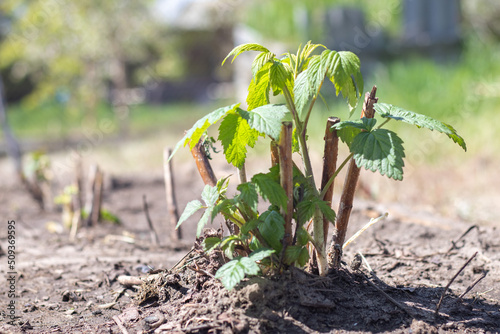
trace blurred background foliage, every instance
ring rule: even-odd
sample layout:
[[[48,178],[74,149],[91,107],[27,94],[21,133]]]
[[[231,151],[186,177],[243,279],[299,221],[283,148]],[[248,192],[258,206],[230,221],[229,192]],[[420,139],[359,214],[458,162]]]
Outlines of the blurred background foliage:
[[[401,26],[401,0],[395,0],[386,1],[378,0],[357,0],[353,1],[345,0],[320,0],[314,1],[280,0],[270,1],[259,0],[250,2],[249,6],[249,14],[245,16],[245,23],[254,29],[276,40],[291,42],[293,45],[301,43],[310,39],[321,42],[327,31],[325,31],[325,17],[324,13],[330,8],[341,7],[353,7],[362,8],[366,15],[367,21],[372,21],[377,19],[377,15],[382,12],[390,13],[389,20],[380,21],[381,26],[391,32],[396,33]]]
[[[328,0],[306,1],[291,0],[255,1],[229,0],[81,0],[3,0],[0,4],[0,69],[6,88],[9,116],[15,132],[21,136],[56,139],[77,133],[83,122],[94,123],[103,118],[119,118],[113,111],[120,105],[133,106],[130,118],[133,132],[175,124],[188,116],[192,119],[216,106],[235,99],[235,90],[232,83],[235,65],[220,66],[221,61],[238,40],[234,32],[243,26],[262,42],[279,43],[278,49],[295,51],[298,45],[310,39],[318,43],[326,43],[333,31],[326,13],[337,8],[359,9],[363,17],[362,37],[378,43],[379,53],[364,55],[372,46],[360,48],[366,87],[377,84],[380,98],[385,101],[444,120],[461,130],[461,126],[474,127],[461,114],[485,118],[498,109],[500,79],[500,2],[493,0],[456,0],[459,5],[459,39],[451,57],[437,58],[431,50],[439,47],[405,48],[405,8],[411,4],[412,0]],[[342,101],[332,100],[324,111],[345,117],[347,110]],[[369,34],[370,27],[377,30],[377,34]]]

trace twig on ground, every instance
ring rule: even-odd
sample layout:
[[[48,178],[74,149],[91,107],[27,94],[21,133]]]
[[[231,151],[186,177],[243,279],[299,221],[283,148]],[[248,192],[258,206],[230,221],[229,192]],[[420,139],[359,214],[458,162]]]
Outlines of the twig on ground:
[[[470,285],[467,288],[459,297],[459,299],[463,299],[464,296],[470,291],[483,279],[487,276],[488,272],[489,271],[483,271],[482,275],[478,278]]]
[[[408,314],[412,318],[416,317],[414,315],[404,304],[400,303],[394,299],[385,292],[371,281],[365,274],[361,272],[361,273],[369,284],[373,287],[385,297],[385,298],[398,307]]]
[[[435,314],[436,318],[439,314],[439,310],[441,306],[443,298],[450,286],[453,282],[458,276],[465,268],[475,257],[478,253],[477,250],[465,263],[459,270],[452,278],[446,286],[443,292],[442,293],[438,303],[436,307]]]
[[[457,249],[457,243],[463,239],[466,235],[474,229],[476,228],[478,229],[480,228],[476,225],[472,225],[455,241],[451,240],[452,245],[451,246],[445,254],[445,255],[449,254],[452,250]]]
[[[116,303],[121,296],[123,296],[125,292],[125,288],[121,288],[120,290],[116,291],[116,295],[113,301]]]
[[[117,281],[121,284],[128,287],[136,285],[142,285],[143,281],[140,277],[136,276],[121,275],[117,277]]]
[[[195,265],[188,266],[186,267],[198,273],[208,276],[212,278],[214,278],[216,277],[212,274],[203,269],[199,268],[198,264],[196,263],[193,264]]]
[[[202,330],[213,329],[217,329],[221,327],[221,324],[219,323],[208,323],[210,324],[193,325],[195,326],[185,327],[181,329],[181,330],[186,333],[194,332],[196,331],[197,332]]]
[[[170,272],[172,272],[178,269],[184,265],[188,260],[189,256],[194,252],[195,252],[195,248],[193,247],[192,246],[191,250],[182,257],[169,271]]]
[[[136,243],[135,238],[130,236],[124,235],[106,235],[104,239],[104,243],[108,243],[112,241],[120,241],[125,242],[130,244],[134,244]]]
[[[123,334],[129,334],[122,321],[119,317],[120,316],[114,315],[112,319],[113,319]]]
[[[381,220],[385,219],[388,215],[388,213],[385,213],[385,214],[377,218],[371,218],[369,222],[366,224],[357,232],[343,244],[342,249],[343,249],[346,247],[362,234],[365,231],[370,227]]]
[[[361,252],[358,252],[358,253],[360,256],[363,262],[367,268],[371,276],[372,275],[374,274],[374,272],[368,262],[364,256]]]
[[[358,270],[359,273],[361,273],[368,283],[384,296],[385,298],[398,307],[408,314],[409,316],[413,318],[415,317],[413,313],[409,310],[407,306],[397,301],[385,292],[374,283],[371,281],[369,277],[365,275],[362,271]],[[369,264],[366,259],[361,252],[358,252],[358,253],[368,270],[370,275],[375,278],[376,278],[376,280],[382,283],[386,286],[389,286],[379,278],[378,277],[374,272]]]
[[[143,198],[143,207],[148,225],[150,232],[151,240],[154,245],[159,245],[159,238],[151,220],[149,213],[146,196],[144,193]]]
[[[358,252],[357,255],[361,258],[364,265],[365,265],[369,272],[370,276],[380,283],[381,284],[391,289],[398,289],[396,288],[391,286],[386,283],[376,275],[376,274],[372,269],[368,262],[364,256],[361,252]]]

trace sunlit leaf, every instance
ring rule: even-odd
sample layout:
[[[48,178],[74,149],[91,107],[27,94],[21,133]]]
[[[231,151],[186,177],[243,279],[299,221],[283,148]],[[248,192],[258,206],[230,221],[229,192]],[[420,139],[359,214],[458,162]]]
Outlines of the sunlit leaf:
[[[200,209],[204,207],[202,203],[198,200],[193,200],[188,203],[179,219],[178,224],[177,222],[176,228],[177,228],[185,221]]]
[[[384,129],[376,129],[370,132],[360,132],[355,138],[350,148],[354,158],[358,167],[362,167],[372,171],[378,171],[383,175],[396,180],[402,180],[403,176],[403,168],[404,164],[403,160],[404,154],[403,142],[394,132]]]
[[[271,86],[275,96],[276,95],[280,94],[285,86],[286,86],[288,81],[291,81],[292,75],[293,75],[289,68],[285,67],[281,62],[275,61],[270,68],[270,73],[269,71]]]
[[[286,105],[278,104],[269,104],[267,105],[261,106],[250,111],[241,111],[240,114],[247,120],[250,127],[255,130],[268,136],[273,139],[278,140],[281,130],[281,125],[284,117],[289,111]]]
[[[374,105],[375,111],[385,118],[389,118],[428,129],[437,131],[445,134],[466,151],[467,150],[465,141],[456,131],[452,126],[434,119],[430,117],[387,104],[383,103],[378,103]]]
[[[189,143],[190,150],[198,143],[202,136],[209,126],[217,122],[229,112],[236,110],[240,104],[240,103],[225,107],[220,108],[212,112],[200,119],[194,124],[192,128],[187,131],[181,140],[177,143],[170,156],[168,160],[170,160],[181,146],[185,146]]]
[[[219,268],[214,278],[220,279],[222,283],[226,289],[231,290],[245,277],[245,264],[241,262],[241,258],[236,258],[223,265],[221,268]]]
[[[252,64],[252,74],[253,78],[255,78],[257,74],[265,64],[273,60],[275,56],[275,54],[271,52],[263,52],[258,55],[257,55]]]
[[[326,69],[326,74],[327,76],[335,86],[337,97],[341,92],[343,97],[347,99],[350,108],[352,112],[356,106],[359,98],[362,94],[364,84],[360,69],[360,60],[353,52],[343,51],[338,52],[330,50],[324,50],[321,56],[322,69]]]
[[[260,106],[264,105],[269,104],[269,94],[271,85],[270,82],[270,78],[269,69],[272,65],[272,63],[266,63],[257,73],[253,78],[249,86],[248,91],[247,100],[246,100],[248,107],[249,111]]]
[[[213,206],[217,203],[216,202],[219,197],[219,193],[217,187],[213,187],[209,185],[206,185],[203,190],[201,196],[205,203],[207,207]]]
[[[241,282],[246,275],[259,275],[260,269],[257,262],[271,255],[275,251],[266,249],[254,251],[249,257],[238,257],[227,263],[222,266],[216,273],[215,278],[220,279],[223,285],[229,290],[233,289],[237,284]]]
[[[254,147],[259,135],[259,132],[251,128],[246,120],[237,113],[228,113],[220,124],[218,140],[220,140],[224,150],[224,154],[228,163],[232,164],[239,169],[245,162],[247,151],[247,146]]]
[[[325,77],[325,70],[322,66],[320,56],[312,56],[308,64],[308,68],[299,74],[295,80],[294,93],[294,102],[300,117],[303,118],[305,115],[305,110],[311,101],[311,99],[317,95]]]
[[[269,52],[269,50],[263,46],[259,44],[255,43],[246,43],[248,44],[243,44],[236,47],[232,49],[223,61],[222,64],[223,66],[225,62],[229,57],[233,56],[232,63],[236,58],[238,56],[244,52],[250,51]]]

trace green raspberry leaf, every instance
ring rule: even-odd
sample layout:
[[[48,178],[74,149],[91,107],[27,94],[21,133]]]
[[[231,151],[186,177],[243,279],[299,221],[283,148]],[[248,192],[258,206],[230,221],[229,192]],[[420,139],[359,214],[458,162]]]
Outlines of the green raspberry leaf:
[[[231,290],[245,277],[245,268],[244,263],[241,262],[241,258],[236,258],[221,266],[223,267],[219,268],[214,278],[220,279],[222,283],[226,289]]]
[[[202,243],[203,251],[207,253],[209,253],[219,246],[220,246],[221,242],[221,239],[217,237],[208,237],[204,239]]]
[[[257,226],[262,236],[268,244],[271,247],[278,252],[281,251],[282,244],[281,243],[281,239],[284,237],[285,229],[284,227],[285,223],[283,216],[279,212],[275,211],[265,211],[258,219],[263,222]]]
[[[241,193],[237,196],[238,200],[249,206],[252,210],[256,212],[257,211],[258,199],[258,195],[256,187],[256,185],[252,183],[247,182],[239,185],[238,185],[237,189]]]
[[[216,215],[220,213],[221,214],[227,219],[233,215],[236,210],[234,202],[235,202],[234,199],[223,199],[216,205],[214,207],[212,214],[211,220],[215,219]]]
[[[245,222],[245,224],[241,227],[240,232],[245,235],[249,233],[251,231],[258,227],[259,224],[261,223],[260,220],[256,219],[252,219],[252,220]]]
[[[318,199],[316,202],[316,204],[326,219],[331,222],[335,222],[336,217],[336,213],[335,212],[331,207],[330,203]]]
[[[431,130],[435,130],[445,134],[466,151],[466,144],[464,140],[451,125],[438,121],[430,117],[400,108],[389,104],[381,103],[374,104],[375,111],[385,118],[389,118],[404,122]]]
[[[376,119],[362,118],[364,119],[349,121],[343,121],[336,124],[331,129],[336,129],[338,135],[340,139],[350,147],[355,137],[363,130],[368,131],[368,132],[372,130],[376,123]]]
[[[255,51],[264,52],[268,53],[270,51],[268,49],[261,45],[256,43],[247,43],[238,46],[234,48],[229,53],[223,61],[222,64],[223,66],[225,62],[229,57],[233,56],[232,63],[236,58],[236,57],[240,55],[241,53],[249,51]]]
[[[333,126],[333,128],[338,129],[342,129],[346,128],[351,127],[358,129],[363,130],[370,132],[373,128],[377,122],[377,120],[373,118],[369,118],[363,117],[363,118],[359,120],[347,121],[343,121],[338,123]]]
[[[240,104],[233,104],[233,105],[217,109],[200,119],[194,124],[192,128],[188,130],[182,139],[177,143],[170,156],[169,161],[181,146],[185,146],[189,143],[190,150],[198,143],[202,136],[209,127],[213,124],[217,122],[228,113],[236,110]]]
[[[286,105],[280,104],[268,104],[256,108],[249,111],[240,111],[241,116],[246,119],[250,127],[255,130],[268,136],[274,140],[278,139],[281,131],[281,127],[282,121],[285,116],[289,111]]]
[[[294,102],[300,118],[303,119],[306,113],[306,109],[313,97],[317,95],[325,77],[325,70],[321,67],[320,56],[311,56],[308,64],[308,68],[299,74],[295,80],[294,93]]]
[[[206,185],[203,190],[201,196],[207,207],[213,207],[216,203],[219,197],[219,194],[217,186],[213,187],[209,185]]]
[[[176,228],[177,228],[185,221],[190,217],[196,212],[204,207],[200,201],[198,200],[193,200],[188,203],[185,208],[176,226]]]
[[[237,284],[241,282],[246,275],[259,275],[260,269],[257,262],[271,255],[275,251],[267,249],[260,249],[255,251],[248,257],[238,257],[227,263],[222,266],[216,273],[215,278],[220,279],[223,285],[229,290],[233,289]]]
[[[246,101],[248,106],[249,111],[260,106],[264,105],[269,104],[269,98],[270,86],[271,88],[269,69],[272,65],[272,63],[265,63],[260,69],[253,78],[248,88],[248,93]]]
[[[337,129],[337,133],[340,139],[349,147],[351,146],[354,139],[362,130],[359,129],[354,127],[345,127],[338,130]]]
[[[404,154],[403,142],[394,132],[384,129],[376,129],[370,132],[361,132],[355,137],[350,147],[351,152],[355,154],[353,157],[358,167],[363,167],[374,172],[378,170],[383,175],[396,180],[402,180],[403,176],[403,168],[404,164],[403,160]]]
[[[257,187],[259,193],[263,199],[268,201],[272,204],[286,209],[287,203],[287,196],[285,190],[281,186],[279,182],[269,174],[260,173],[253,176],[251,180]]]
[[[303,200],[298,203],[297,207],[297,211],[298,221],[299,225],[303,225],[306,222],[310,220],[313,216],[315,212],[315,207],[316,209],[315,203],[311,200]]]
[[[199,237],[200,237],[204,227],[209,221],[210,220],[211,222],[212,217],[212,213],[214,209],[214,207],[208,207],[200,219],[197,226],[197,231],[196,236]]]
[[[285,68],[284,64],[279,61],[274,61],[271,67],[269,72],[271,85],[273,92],[275,96],[281,93],[283,89],[292,79],[292,73],[288,70],[290,69],[287,65]]]
[[[302,226],[300,226],[297,230],[297,245],[304,246],[310,241],[311,241],[312,238],[308,231]]]
[[[260,261],[272,255],[275,251],[270,249],[264,248],[263,248],[255,251],[250,254],[249,258],[253,261],[255,262]]]
[[[304,266],[307,262],[309,259],[309,253],[307,249],[307,248],[298,245],[294,245],[292,246],[288,246],[285,251],[284,262],[288,264],[291,264],[295,262],[300,266]]]
[[[253,78],[255,78],[257,74],[263,66],[270,62],[274,59],[275,55],[274,53],[270,52],[263,52],[258,55],[257,55],[252,64],[252,70]]]
[[[321,55],[321,59],[322,71],[326,72],[326,75],[335,86],[337,97],[341,92],[343,97],[347,99],[348,104],[352,113],[358,103],[358,99],[362,94],[364,84],[360,69],[360,60],[354,53],[347,51],[342,51],[338,52],[330,50],[325,50]]]
[[[254,147],[259,135],[258,131],[251,129],[247,121],[237,113],[229,113],[224,118],[219,127],[219,133],[218,140],[220,140],[224,149],[224,154],[228,163],[232,164],[239,169],[244,163],[246,158],[247,150],[246,146]]]

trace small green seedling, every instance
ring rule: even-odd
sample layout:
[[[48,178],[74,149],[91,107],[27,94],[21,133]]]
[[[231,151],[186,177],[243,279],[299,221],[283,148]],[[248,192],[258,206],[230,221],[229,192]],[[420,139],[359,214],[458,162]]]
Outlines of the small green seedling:
[[[466,150],[465,142],[451,126],[426,116],[383,103],[377,103],[376,88],[366,94],[361,119],[342,121],[330,119],[324,145],[332,145],[333,149],[325,148],[325,161],[322,184],[319,190],[314,177],[306,128],[325,79],[333,83],[336,96],[342,93],[352,114],[363,92],[363,83],[359,59],[354,53],[329,50],[322,45],[309,43],[299,48],[296,54],[286,53],[280,58],[260,44],[244,44],[233,49],[222,63],[232,56],[233,60],[243,52],[254,51],[259,52],[252,64],[252,78],[248,90],[246,111],[235,104],[215,110],[196,122],[177,145],[171,156],[182,146],[189,145],[191,150],[199,149],[209,127],[219,122],[217,141],[221,143],[226,161],[239,170],[240,182],[233,198],[227,195],[228,178],[207,183],[201,195],[202,201],[196,200],[188,203],[179,221],[178,226],[198,210],[203,208],[204,212],[198,223],[197,236],[201,235],[203,228],[220,213],[230,228],[231,234],[223,238],[211,237],[204,239],[204,247],[207,253],[217,248],[230,260],[220,268],[216,275],[228,289],[234,288],[246,275],[258,275],[261,271],[276,272],[290,266],[304,267],[309,263],[316,263],[320,275],[325,275],[331,267],[338,268],[354,194],[360,168],[364,168],[397,180],[402,180],[405,154],[402,141],[396,133],[382,127],[389,121],[394,120],[443,133]],[[258,139],[270,141],[272,163],[271,169],[254,175],[247,181],[245,163],[248,148],[253,148]],[[333,181],[343,167],[349,165],[338,214],[331,208]],[[340,166],[336,166],[338,138],[348,145],[351,153]],[[333,242],[328,253],[326,243],[329,224],[335,224]],[[270,104],[270,94],[283,96],[285,104]],[[292,162],[292,153],[300,155],[302,164],[298,166]],[[263,201],[269,204],[267,210],[259,211],[259,204]],[[200,173],[208,173],[199,166]],[[374,118],[376,112],[380,118]]]

